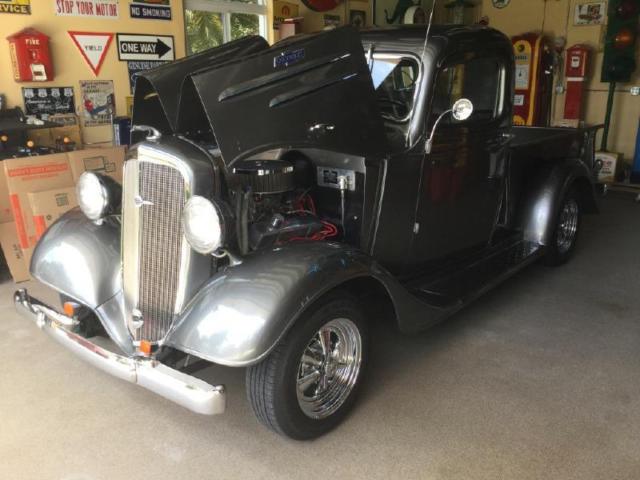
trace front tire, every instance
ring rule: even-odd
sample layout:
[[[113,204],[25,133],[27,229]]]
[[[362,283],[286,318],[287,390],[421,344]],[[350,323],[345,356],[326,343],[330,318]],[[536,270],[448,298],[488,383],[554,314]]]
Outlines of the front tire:
[[[553,234],[550,243],[547,247],[547,252],[545,258],[545,264],[552,266],[558,266],[567,262],[574,252],[581,224],[582,211],[579,194],[576,188],[570,188],[565,195],[555,220],[555,224]]]
[[[339,424],[352,408],[361,385],[367,361],[368,333],[362,311],[355,299],[345,295],[330,295],[321,299],[298,319],[296,323],[264,361],[247,369],[246,380],[247,395],[254,412],[261,423],[277,433],[299,440],[307,440],[321,436]]]

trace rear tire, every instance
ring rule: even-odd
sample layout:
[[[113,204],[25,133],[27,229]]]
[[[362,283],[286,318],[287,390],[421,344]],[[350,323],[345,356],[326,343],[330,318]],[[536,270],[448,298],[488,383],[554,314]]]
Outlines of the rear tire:
[[[260,422],[268,428],[282,435],[299,440],[313,439],[326,433],[338,425],[345,417],[353,406],[361,386],[367,361],[368,334],[362,310],[352,297],[344,295],[329,295],[321,299],[298,319],[296,323],[263,362],[247,368],[246,381],[247,396],[254,412]]]
[[[573,254],[580,230],[582,217],[582,209],[579,195],[577,190],[574,186],[566,192],[555,219],[554,230],[548,246],[546,247],[547,251],[544,261],[548,266],[558,266],[567,262]]]

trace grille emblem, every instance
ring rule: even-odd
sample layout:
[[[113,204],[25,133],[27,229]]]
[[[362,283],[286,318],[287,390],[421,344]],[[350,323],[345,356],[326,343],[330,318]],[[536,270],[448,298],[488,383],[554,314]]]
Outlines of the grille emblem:
[[[152,206],[155,204],[153,202],[146,200],[143,199],[140,195],[136,195],[134,198],[134,203],[137,208],[141,208],[143,205],[147,205]]]

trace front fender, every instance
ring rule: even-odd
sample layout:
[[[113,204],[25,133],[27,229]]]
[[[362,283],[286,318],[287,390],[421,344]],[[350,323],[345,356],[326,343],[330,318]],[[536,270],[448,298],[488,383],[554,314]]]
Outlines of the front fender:
[[[346,244],[318,243],[289,244],[285,247],[256,253],[246,258],[242,264],[229,268],[213,276],[196,295],[184,311],[167,338],[166,344],[213,362],[230,366],[241,366],[256,363],[266,356],[308,305],[321,295],[348,280],[363,276],[384,277],[388,275],[368,255]]]
[[[95,309],[117,294],[122,289],[121,280],[120,255],[120,227],[116,222],[106,221],[99,226],[88,219],[79,209],[73,209],[65,214],[45,232],[34,250],[31,261],[30,270],[33,277],[45,284],[91,308]]]
[[[554,222],[566,191],[576,182],[588,185],[588,188],[580,188],[584,200],[588,201],[589,211],[593,211],[596,207],[590,171],[584,163],[577,159],[568,159],[549,168],[542,168],[533,179],[529,181],[530,187],[523,197],[519,223],[524,233],[524,239],[543,245],[547,245],[553,233]]]

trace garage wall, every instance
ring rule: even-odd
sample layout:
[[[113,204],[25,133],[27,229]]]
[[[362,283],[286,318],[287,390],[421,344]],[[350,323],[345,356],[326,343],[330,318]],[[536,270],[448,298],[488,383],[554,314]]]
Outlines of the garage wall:
[[[477,20],[484,15],[488,16],[490,25],[512,36],[532,31],[542,31],[550,37],[563,36],[567,38],[567,46],[583,43],[591,46],[595,54],[592,59],[592,65],[587,86],[585,119],[588,124],[603,123],[605,115],[608,85],[599,82],[603,56],[600,45],[607,26],[573,26],[573,17],[576,4],[586,3],[586,0],[512,0],[509,6],[503,9],[496,9],[490,0],[481,0],[481,4],[474,9]],[[629,91],[631,86],[640,84],[640,72],[636,71],[631,83],[627,84],[618,84],[612,120],[612,126],[609,138],[609,150],[623,153],[626,161],[631,163],[634,153],[637,127],[640,116],[640,97],[631,95]],[[564,94],[558,94],[556,98],[554,117],[556,121],[562,119],[565,99]]]
[[[98,77],[95,76],[68,35],[67,30],[121,33],[146,33],[162,35],[173,35],[177,58],[185,55],[183,9],[182,0],[172,0],[172,21],[133,19],[129,17],[129,1],[119,1],[119,19],[115,20],[90,18],[71,16],[55,16],[55,0],[31,0],[32,15],[0,14],[0,31],[3,35],[0,39],[0,63],[3,67],[0,73],[0,93],[4,93],[9,107],[19,106],[24,109],[21,90],[22,87],[55,86],[74,86],[76,109],[81,105],[79,80],[113,80],[116,99],[116,114],[121,115],[126,114],[125,97],[130,95],[128,75],[126,63],[118,60],[116,40],[114,37]],[[8,43],[4,38],[26,27],[33,27],[49,36],[56,78],[52,82],[18,83],[14,81],[10,68],[10,57]],[[111,141],[111,128],[106,126],[84,128],[83,132],[85,143]]]

